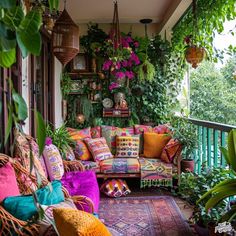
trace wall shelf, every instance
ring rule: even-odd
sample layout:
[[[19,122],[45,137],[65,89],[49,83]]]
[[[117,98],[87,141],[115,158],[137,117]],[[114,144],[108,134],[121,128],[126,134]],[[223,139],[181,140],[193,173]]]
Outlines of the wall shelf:
[[[130,117],[131,115],[131,110],[129,109],[117,109],[113,108],[109,109],[105,108],[103,110],[103,117]]]

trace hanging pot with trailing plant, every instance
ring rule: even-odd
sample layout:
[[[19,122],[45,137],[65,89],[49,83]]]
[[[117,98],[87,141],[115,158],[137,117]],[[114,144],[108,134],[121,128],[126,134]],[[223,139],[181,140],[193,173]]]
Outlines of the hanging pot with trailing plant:
[[[205,49],[203,47],[199,47],[195,45],[192,45],[188,47],[185,51],[185,57],[187,62],[191,64],[193,68],[197,68],[199,63],[201,63],[204,58],[204,57],[206,53],[205,54]]]

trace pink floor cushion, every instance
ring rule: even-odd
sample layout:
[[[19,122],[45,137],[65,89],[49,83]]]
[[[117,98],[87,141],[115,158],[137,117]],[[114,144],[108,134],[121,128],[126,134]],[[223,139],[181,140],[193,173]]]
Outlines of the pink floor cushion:
[[[95,173],[92,171],[85,171],[83,172],[75,171],[73,172],[69,172],[65,173],[61,180],[62,184],[68,191],[71,196],[82,195],[87,197],[91,199],[94,205],[94,212],[98,212],[100,197],[99,188]],[[84,210],[88,212],[89,212],[89,208],[86,206],[84,206]],[[81,206],[77,204],[78,205],[76,205],[78,209],[81,209]]]
[[[137,158],[114,158],[112,159],[104,160],[100,162],[100,165],[101,173],[139,173],[140,171],[140,166],[139,162]]]
[[[13,168],[9,162],[2,166],[0,166],[0,202],[5,198],[11,196],[15,196],[20,195],[19,189],[17,183],[15,173]]]

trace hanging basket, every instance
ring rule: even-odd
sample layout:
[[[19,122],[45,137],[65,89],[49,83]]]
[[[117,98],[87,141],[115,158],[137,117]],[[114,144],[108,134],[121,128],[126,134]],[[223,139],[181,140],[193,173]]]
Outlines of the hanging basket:
[[[203,58],[204,58],[205,54],[206,53],[204,48],[195,46],[191,46],[187,48],[185,52],[185,57],[187,62],[191,64],[193,68],[197,68],[199,63],[202,62]]]
[[[65,65],[77,55],[79,51],[79,29],[78,27],[73,21],[65,9],[64,10],[56,22],[54,27],[53,30],[52,39],[52,43],[53,53],[63,65],[64,66]]]

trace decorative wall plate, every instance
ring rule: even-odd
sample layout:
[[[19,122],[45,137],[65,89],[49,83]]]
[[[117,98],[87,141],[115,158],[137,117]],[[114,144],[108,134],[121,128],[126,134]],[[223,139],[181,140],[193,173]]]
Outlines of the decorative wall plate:
[[[112,100],[110,98],[106,98],[104,99],[103,99],[102,103],[105,109],[106,108],[112,108],[114,104]]]

